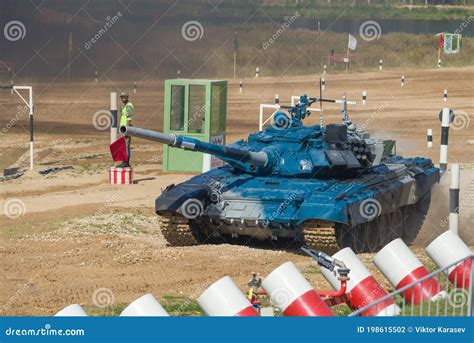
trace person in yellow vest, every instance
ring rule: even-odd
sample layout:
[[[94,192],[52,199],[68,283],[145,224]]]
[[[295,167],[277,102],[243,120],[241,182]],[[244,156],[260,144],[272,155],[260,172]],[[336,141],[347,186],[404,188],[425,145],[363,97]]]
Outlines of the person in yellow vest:
[[[129,93],[121,93],[120,97],[122,104],[121,109],[121,113],[120,126],[132,126],[132,121],[134,113],[134,107],[132,103],[129,99]],[[125,135],[125,139],[126,143],[128,160],[123,162],[119,167],[130,167],[131,145],[131,136]]]

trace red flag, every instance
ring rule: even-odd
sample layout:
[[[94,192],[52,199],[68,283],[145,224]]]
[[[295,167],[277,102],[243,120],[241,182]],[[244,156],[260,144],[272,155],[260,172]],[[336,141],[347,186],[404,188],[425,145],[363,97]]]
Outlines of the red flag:
[[[440,34],[439,43],[439,49],[443,48],[444,44],[444,39],[443,34]]]
[[[125,139],[123,136],[118,139],[112,143],[110,145],[110,149],[112,156],[112,157],[115,162],[119,162],[127,161],[128,159],[126,145]]]

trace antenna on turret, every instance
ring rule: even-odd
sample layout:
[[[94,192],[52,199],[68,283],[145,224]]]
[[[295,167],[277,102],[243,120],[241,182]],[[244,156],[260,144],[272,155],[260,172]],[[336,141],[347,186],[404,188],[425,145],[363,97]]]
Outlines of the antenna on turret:
[[[322,79],[320,78],[319,88],[320,92],[319,102],[320,108],[319,117],[320,115],[320,127],[322,128],[324,125],[322,103],[323,103],[322,98],[323,100],[322,85]]]

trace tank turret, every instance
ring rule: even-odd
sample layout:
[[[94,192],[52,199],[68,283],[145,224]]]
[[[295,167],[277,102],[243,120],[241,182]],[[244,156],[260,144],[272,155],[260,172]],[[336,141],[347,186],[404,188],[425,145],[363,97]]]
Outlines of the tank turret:
[[[163,143],[178,148],[212,154],[231,165],[239,171],[253,175],[292,177],[301,177],[305,178],[344,175],[348,176],[363,169],[369,168],[373,163],[379,150],[375,149],[375,144],[369,142],[356,133],[354,124],[348,119],[345,97],[342,101],[343,105],[343,124],[330,124],[324,128],[319,125],[309,126],[304,126],[302,122],[311,113],[308,108],[314,103],[323,101],[336,102],[336,100],[317,98],[310,98],[303,94],[295,106],[282,106],[281,109],[287,109],[288,113],[279,111],[274,114],[274,124],[265,130],[250,134],[247,140],[241,140],[227,146],[222,146],[204,142],[194,138],[170,134],[134,127],[120,127],[120,133]]]

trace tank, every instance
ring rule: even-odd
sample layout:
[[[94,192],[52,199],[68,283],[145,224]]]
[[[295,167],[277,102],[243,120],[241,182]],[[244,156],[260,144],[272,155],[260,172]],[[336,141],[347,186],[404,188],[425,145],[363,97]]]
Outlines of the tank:
[[[349,119],[345,97],[341,100],[314,98],[303,95],[295,106],[284,106],[273,115],[273,124],[262,131],[251,133],[246,140],[240,140],[226,146],[215,145],[184,136],[170,135],[135,127],[120,127],[121,133],[163,143],[172,147],[212,154],[225,162],[224,166],[193,177],[183,183],[170,185],[156,198],[155,209],[160,218],[161,232],[172,247],[231,241],[245,243],[252,239],[273,241],[278,247],[286,247],[290,244],[303,244],[312,248],[331,252],[350,246],[356,253],[376,251],[395,238],[401,238],[408,244],[414,242],[429,208],[432,188],[439,181],[440,173],[430,159],[421,157],[406,158],[396,155],[396,141],[371,138],[369,133],[360,129]],[[323,102],[342,102],[342,123],[306,126],[302,122],[309,115],[312,103]]]

